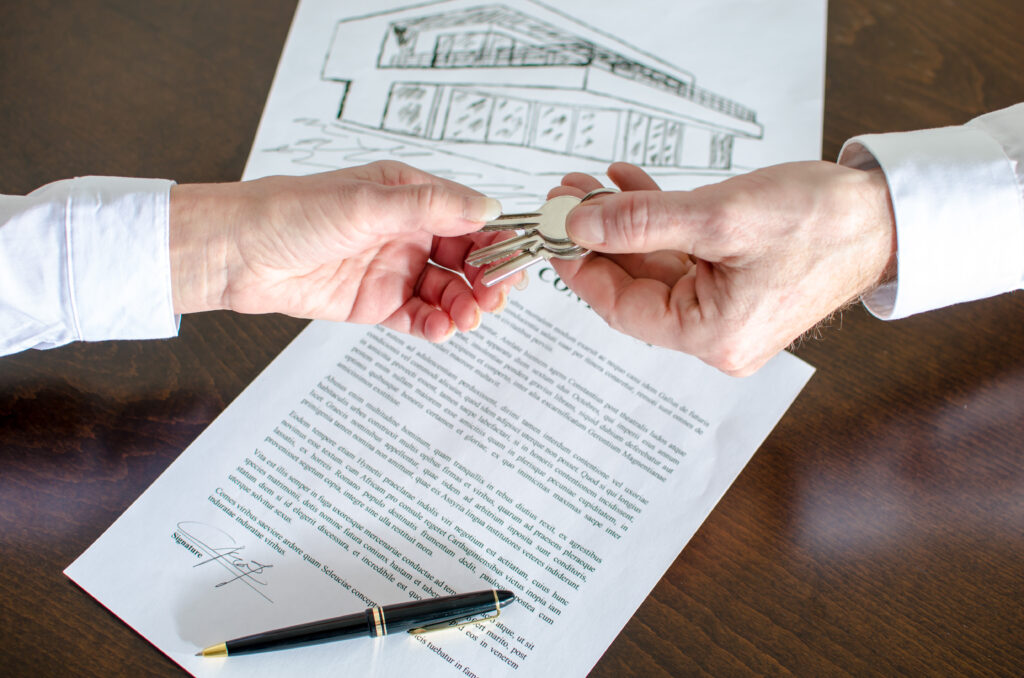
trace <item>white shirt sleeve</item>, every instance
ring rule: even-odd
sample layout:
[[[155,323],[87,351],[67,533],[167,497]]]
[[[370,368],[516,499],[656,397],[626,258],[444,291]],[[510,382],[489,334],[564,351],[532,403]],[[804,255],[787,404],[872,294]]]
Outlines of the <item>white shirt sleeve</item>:
[[[845,142],[838,163],[864,169],[880,166],[888,182],[895,216],[897,235],[897,279],[865,296],[864,303],[873,314],[890,320],[957,303],[982,298],[1024,287],[1024,103],[974,119],[963,126],[899,133],[859,136]]]
[[[171,180],[83,177],[51,183],[25,196],[0,196],[0,356],[31,348],[51,348],[78,340],[87,341],[170,337],[176,335],[178,322],[172,308],[169,248],[169,208]]]

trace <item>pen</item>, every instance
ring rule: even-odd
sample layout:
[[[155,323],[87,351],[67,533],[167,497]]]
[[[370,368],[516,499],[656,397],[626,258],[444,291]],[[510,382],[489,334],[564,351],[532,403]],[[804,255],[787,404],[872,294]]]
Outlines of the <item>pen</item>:
[[[510,590],[490,590],[369,608],[362,613],[356,613],[287,627],[246,636],[207,647],[195,655],[206,657],[231,656],[314,644],[359,636],[380,637],[392,632],[405,631],[417,633],[456,627],[497,617],[502,607],[516,599]]]

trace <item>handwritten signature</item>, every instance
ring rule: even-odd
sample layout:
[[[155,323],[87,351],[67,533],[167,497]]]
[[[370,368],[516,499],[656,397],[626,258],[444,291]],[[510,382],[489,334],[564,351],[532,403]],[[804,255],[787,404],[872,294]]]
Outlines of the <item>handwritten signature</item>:
[[[247,559],[242,554],[245,550],[245,545],[239,544],[235,538],[225,531],[212,525],[194,521],[182,521],[177,524],[177,535],[185,539],[199,552],[200,562],[195,563],[192,567],[200,567],[210,565],[222,567],[230,574],[228,578],[214,585],[216,589],[239,581],[246,585],[268,601],[273,602],[259,587],[267,587],[267,582],[262,575],[274,565],[261,563],[253,559]]]

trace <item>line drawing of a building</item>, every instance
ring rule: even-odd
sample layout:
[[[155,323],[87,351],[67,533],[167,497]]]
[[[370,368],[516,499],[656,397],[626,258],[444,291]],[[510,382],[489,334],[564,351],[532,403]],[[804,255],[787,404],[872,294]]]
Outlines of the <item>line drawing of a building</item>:
[[[500,155],[507,165],[524,169],[558,156],[607,162],[622,160],[648,168],[685,171],[730,171],[735,139],[762,139],[764,131],[754,110],[697,86],[695,76],[534,0],[448,0],[339,20],[324,62],[321,79],[342,85],[337,120],[360,128],[412,139],[434,148],[454,149],[478,159]],[[358,49],[369,40],[379,40],[377,50]]]

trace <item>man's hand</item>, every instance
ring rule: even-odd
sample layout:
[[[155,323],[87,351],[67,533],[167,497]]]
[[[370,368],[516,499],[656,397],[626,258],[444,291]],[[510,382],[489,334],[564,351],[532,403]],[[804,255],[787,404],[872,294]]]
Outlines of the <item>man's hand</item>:
[[[178,313],[226,308],[245,313],[278,312],[298,317],[380,324],[433,341],[443,341],[456,330],[475,329],[482,313],[503,308],[510,282],[488,289],[475,282],[481,271],[464,266],[466,253],[501,236],[472,233],[500,212],[500,204],[465,187],[396,162],[378,162],[369,165],[303,177],[271,177],[243,183],[183,185],[172,187],[170,240],[174,308]],[[467,274],[469,284],[458,273]]]
[[[610,166],[608,176],[625,192],[598,197],[575,208],[567,221],[569,234],[578,243],[600,252],[576,261],[553,261],[562,280],[616,329],[651,343],[690,353],[731,375],[749,375],[823,318],[878,284],[895,265],[895,228],[887,185],[880,171],[859,171],[824,162],[799,162],[770,167],[691,191],[661,192],[653,180],[639,168],[621,162]],[[550,195],[579,194],[600,187],[594,177],[570,173]]]

